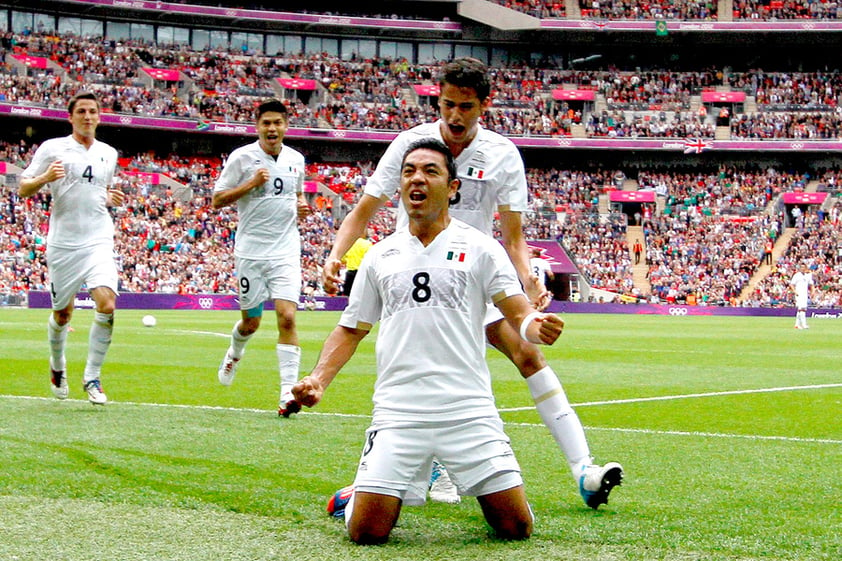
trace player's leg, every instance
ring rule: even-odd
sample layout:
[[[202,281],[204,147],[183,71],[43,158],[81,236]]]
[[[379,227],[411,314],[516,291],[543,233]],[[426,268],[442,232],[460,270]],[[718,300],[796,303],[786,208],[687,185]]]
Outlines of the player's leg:
[[[63,308],[52,312],[48,320],[48,339],[50,350],[50,356],[49,360],[51,389],[55,397],[59,399],[66,399],[69,394],[69,389],[66,372],[66,360],[65,353],[67,336],[69,329],[69,323],[73,310],[73,303]]]
[[[102,388],[101,380],[101,370],[112,341],[114,318],[114,313],[116,306],[116,292],[107,286],[98,286],[88,291],[95,303],[94,319],[90,327],[88,352],[83,381],[83,386],[91,403],[101,405],[107,402],[107,398]]]
[[[578,483],[584,501],[593,508],[596,500],[606,502],[611,489],[622,481],[622,467],[615,462],[602,466],[594,465],[582,424],[569,402],[558,378],[537,346],[523,340],[517,332],[504,320],[486,325],[486,335],[489,343],[502,352],[515,364],[526,381],[540,416],[564,455],[574,478]],[[606,478],[603,472],[607,466],[611,476]],[[599,480],[598,488],[593,488],[593,480]]]
[[[498,537],[502,539],[526,539],[531,535],[533,518],[525,496],[520,468],[503,427],[502,419],[495,415],[460,421],[438,427],[435,434],[436,453],[449,467],[452,477],[465,496],[476,496],[487,521]]]
[[[278,333],[278,340],[276,348],[279,367],[280,389],[279,407],[278,412],[279,416],[287,417],[300,411],[301,405],[292,397],[292,388],[298,380],[301,356],[296,324],[296,313],[301,290],[301,277],[300,258],[293,261],[283,260],[272,262],[267,269],[267,283],[270,296],[274,302]]]
[[[297,310],[297,303],[287,300],[275,300],[275,307],[279,336],[276,348],[279,366],[280,388],[279,415],[287,417],[300,411],[301,405],[293,398],[292,387],[298,382],[301,358],[301,349],[299,345],[296,327],[295,315]]]
[[[477,497],[485,518],[498,538],[508,540],[522,540],[530,537],[533,529],[533,516],[527,501],[523,484],[513,488]]]
[[[247,343],[260,326],[264,302],[267,298],[268,293],[261,278],[260,262],[235,258],[235,265],[239,278],[239,300],[241,311],[241,319],[234,324],[229,341],[229,346],[218,368],[218,381],[225,386],[232,385],[238,365],[244,354]]]
[[[387,540],[399,517],[402,505],[423,505],[426,484],[429,474],[432,452],[437,437],[431,429],[425,427],[387,428],[379,429],[372,426],[368,428],[354,483],[354,491],[345,508],[345,520],[350,539],[358,544],[380,544]]]
[[[111,244],[104,244],[94,247],[72,252],[72,258],[77,264],[83,282],[87,285],[89,294],[95,303],[94,317],[89,333],[88,353],[83,378],[83,387],[91,403],[98,405],[106,404],[107,400],[100,381],[102,366],[111,344],[112,338],[118,287],[118,273]]]
[[[401,499],[393,496],[361,491],[355,491],[346,508],[346,525],[350,540],[361,545],[376,545],[386,542],[399,517],[402,503]]]
[[[48,320],[48,339],[50,350],[50,379],[51,389],[55,397],[59,399],[66,399],[69,394],[69,388],[67,380],[65,351],[67,338],[74,309],[74,303],[75,297],[81,287],[83,280],[81,268],[71,252],[51,248],[47,253],[48,274],[50,279],[51,314]]]

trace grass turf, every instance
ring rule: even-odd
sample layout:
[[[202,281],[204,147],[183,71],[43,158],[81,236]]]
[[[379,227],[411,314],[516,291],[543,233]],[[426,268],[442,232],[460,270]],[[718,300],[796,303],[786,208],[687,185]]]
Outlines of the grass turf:
[[[556,347],[544,349],[582,419],[597,461],[620,460],[627,472],[626,482],[598,512],[584,507],[560,453],[532,407],[528,391],[512,365],[494,351],[488,352],[496,396],[520,463],[537,520],[532,540],[508,544],[490,538],[476,502],[405,509],[389,544],[373,548],[354,547],[345,537],[344,526],[324,513],[326,497],[352,480],[368,417],[374,374],[373,336],[368,337],[317,408],[287,420],[276,418],[278,380],[271,315],[250,344],[233,386],[225,389],[215,379],[236,312],[155,312],[159,325],[144,329],[140,311],[118,311],[114,341],[104,369],[103,385],[112,403],[97,408],[84,401],[80,382],[92,312],[77,310],[68,347],[71,399],[61,403],[50,396],[47,371],[46,310],[2,310],[0,314],[0,531],[0,559],[128,560],[415,559],[830,560],[842,559],[842,483],[842,406],[842,321],[813,320],[809,331],[793,331],[791,318],[759,318],[566,315],[567,329]],[[303,371],[314,364],[321,343],[337,319],[336,313],[299,313]]]

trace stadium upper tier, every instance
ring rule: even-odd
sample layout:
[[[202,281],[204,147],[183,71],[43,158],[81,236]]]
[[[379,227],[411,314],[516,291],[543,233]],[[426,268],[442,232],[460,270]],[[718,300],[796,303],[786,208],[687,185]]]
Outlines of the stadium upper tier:
[[[0,72],[1,113],[14,113],[10,105],[47,107],[58,110],[58,119],[68,97],[84,89],[98,92],[105,113],[189,121],[185,130],[204,130],[234,123],[244,124],[235,132],[248,132],[256,103],[272,95],[287,100],[293,128],[341,131],[399,131],[437,118],[437,86],[432,80],[440,67],[380,58],[350,61],[321,54],[243,55],[242,51],[221,49],[196,51],[186,46],[164,46],[137,40],[113,41],[47,33],[8,34],[3,51],[7,64]],[[839,98],[842,93],[842,75],[838,72],[727,72],[713,69],[701,72],[643,71],[588,71],[506,66],[492,68],[493,102],[485,121],[486,127],[509,136],[524,137],[523,146],[545,138],[553,146],[574,146],[583,139],[671,139],[648,148],[689,151],[687,140],[709,139],[690,151],[714,150],[721,141],[751,139],[839,140]],[[141,121],[119,118],[118,125],[143,125]],[[734,109],[722,120],[721,109]],[[57,116],[49,112],[27,116]]]

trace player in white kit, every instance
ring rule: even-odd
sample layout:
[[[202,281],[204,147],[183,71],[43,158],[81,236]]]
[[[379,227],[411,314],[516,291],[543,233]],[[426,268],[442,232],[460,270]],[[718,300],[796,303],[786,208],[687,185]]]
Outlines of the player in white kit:
[[[534,343],[553,344],[563,331],[563,321],[555,315],[538,313],[528,302],[510,260],[498,242],[470,226],[449,216],[448,205],[459,185],[450,150],[436,139],[423,139],[408,148],[401,167],[400,194],[410,222],[371,248],[361,264],[348,305],[335,329],[325,342],[316,368],[294,387],[296,400],[313,407],[375,323],[381,321],[376,344],[377,374],[373,398],[374,410],[354,484],[354,494],[344,516],[352,541],[365,544],[384,543],[397,521],[402,504],[423,504],[434,456],[443,460],[463,494],[477,496],[488,523],[502,539],[527,539],[531,533],[533,518],[525,496],[520,470],[495,405],[485,354],[484,320],[489,300],[495,304],[519,336]]]
[[[810,288],[814,285],[813,277],[806,263],[802,263],[797,271],[793,276],[790,282],[795,294],[796,314],[795,329],[809,329],[806,318],[806,311],[808,306],[810,294]]]
[[[387,149],[366,185],[364,194],[351,213],[344,219],[323,269],[323,280],[326,290],[335,291],[342,257],[354,241],[364,233],[366,226],[378,209],[392,198],[397,188],[402,156],[408,145],[421,138],[435,138],[447,145],[455,159],[461,184],[450,211],[453,216],[491,236],[494,213],[499,213],[503,244],[529,299],[537,309],[544,309],[549,301],[544,282],[531,272],[527,245],[523,235],[521,214],[527,210],[528,192],[523,162],[517,147],[508,139],[479,125],[479,120],[490,104],[490,86],[486,66],[475,58],[459,58],[445,65],[441,71],[439,106],[441,117],[437,122],[419,125],[398,135]],[[538,347],[519,337],[515,329],[510,328],[493,307],[486,319],[486,336],[489,343],[502,352],[514,363],[526,381],[539,413],[565,457],[570,471],[586,504],[593,508],[606,503],[611,490],[622,481],[623,471],[619,463],[594,464],[581,422],[570,405],[558,378]],[[438,478],[431,488],[431,499],[457,503],[458,497],[449,485],[437,494]],[[404,209],[399,207],[398,228],[407,222]]]
[[[302,154],[283,143],[288,126],[287,107],[279,100],[268,100],[259,105],[256,112],[257,141],[234,150],[227,159],[214,188],[213,207],[219,208],[237,203],[239,220],[234,251],[238,281],[241,318],[233,327],[229,347],[218,369],[218,381],[224,385],[231,385],[248,341],[259,327],[265,300],[273,300],[278,329],[276,352],[279,363],[280,395],[278,415],[286,417],[300,410],[300,405],[292,399],[291,389],[298,379],[301,352],[296,329],[295,316],[301,290],[300,239],[297,218],[308,215],[310,210],[303,195],[305,161]]]
[[[47,241],[47,261],[50,284],[52,313],[48,321],[48,337],[50,352],[51,389],[57,399],[66,399],[69,394],[66,370],[65,347],[76,294],[85,285],[95,304],[95,313],[89,336],[88,354],[83,377],[83,388],[92,404],[103,405],[108,401],[100,380],[103,362],[111,343],[118,287],[118,273],[114,257],[114,227],[107,206],[120,206],[125,199],[124,193],[112,186],[118,155],[114,148],[96,139],[96,130],[100,120],[100,106],[94,94],[82,92],[71,99],[68,106],[69,120],[72,126],[72,135],[46,140],[36,151],[30,164],[21,174],[19,188],[20,197],[31,197],[46,185],[53,197]]]

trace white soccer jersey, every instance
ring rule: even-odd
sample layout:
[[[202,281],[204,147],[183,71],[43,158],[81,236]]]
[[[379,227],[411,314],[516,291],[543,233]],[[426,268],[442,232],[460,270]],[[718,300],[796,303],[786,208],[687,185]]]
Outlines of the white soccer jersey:
[[[809,293],[809,288],[813,283],[812,273],[803,273],[799,271],[794,274],[790,283],[794,287],[796,298],[796,305],[799,307],[806,307],[808,303]]]
[[[64,178],[47,184],[52,196],[52,204],[47,242],[48,247],[75,249],[105,244],[113,244],[114,233],[113,222],[107,208],[107,190],[112,184],[118,157],[117,151],[108,144],[96,140],[88,149],[70,136],[46,140],[36,151],[32,160],[20,176],[30,178],[44,173],[53,161],[62,161],[66,174]]]
[[[538,257],[530,258],[530,267],[532,271],[542,282],[546,282],[547,274],[552,272],[549,263],[545,259]]]
[[[461,182],[456,202],[450,206],[450,215],[473,226],[488,235],[492,234],[494,213],[500,206],[512,211],[523,212],[527,210],[528,194],[523,161],[517,148],[509,139],[479,126],[477,134],[471,143],[456,159],[457,175]],[[393,198],[399,185],[401,164],[405,151],[412,142],[430,137],[443,141],[440,130],[441,121],[420,125],[399,134],[385,152],[367,183],[364,192],[375,197]],[[401,203],[397,219],[397,229],[404,226],[409,222]]]
[[[260,147],[258,140],[233,151],[226,161],[214,189],[215,193],[231,189],[251,178],[259,168],[268,168],[270,179],[265,184],[252,190],[237,201],[239,220],[235,243],[235,256],[254,260],[300,259],[300,244],[297,203],[298,194],[302,192],[305,172],[305,162],[302,154],[288,146],[284,145],[276,161]]]
[[[374,392],[374,423],[449,421],[497,414],[485,354],[484,318],[487,304],[495,294],[510,296],[523,293],[513,266],[500,243],[462,222],[454,220],[426,248],[405,228],[373,246],[366,255],[357,275],[347,307],[338,324],[355,329],[381,322],[376,344],[377,370],[378,374]]]

